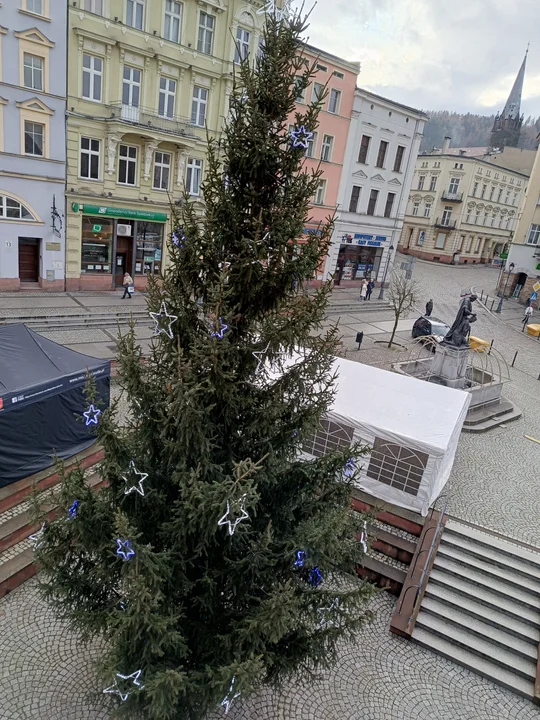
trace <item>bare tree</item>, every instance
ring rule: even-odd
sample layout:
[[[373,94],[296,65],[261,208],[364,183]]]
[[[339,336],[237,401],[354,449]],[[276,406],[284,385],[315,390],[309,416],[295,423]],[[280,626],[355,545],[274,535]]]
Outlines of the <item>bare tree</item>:
[[[386,297],[390,304],[395,316],[395,320],[388,346],[391,349],[397,329],[400,318],[415,305],[419,292],[419,285],[417,281],[408,277],[405,273],[394,270],[391,277],[389,286]]]

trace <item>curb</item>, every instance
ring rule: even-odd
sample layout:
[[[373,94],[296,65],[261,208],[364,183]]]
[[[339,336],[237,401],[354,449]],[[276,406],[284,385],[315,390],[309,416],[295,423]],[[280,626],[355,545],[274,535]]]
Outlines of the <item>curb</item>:
[[[496,319],[500,322],[504,324],[512,330],[522,336],[523,336],[536,343],[540,343],[540,337],[536,339],[524,332],[520,331],[512,325],[506,321],[499,317],[496,316],[499,314],[494,311],[489,310],[485,304],[480,300],[480,295],[478,295],[474,287],[471,287],[471,293],[477,294],[477,300],[476,302],[484,308],[488,314]]]

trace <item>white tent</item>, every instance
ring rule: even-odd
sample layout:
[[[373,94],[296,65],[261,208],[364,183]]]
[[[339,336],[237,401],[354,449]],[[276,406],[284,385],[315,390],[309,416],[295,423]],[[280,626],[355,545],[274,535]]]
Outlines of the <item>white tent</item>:
[[[430,506],[441,492],[450,475],[462,427],[470,402],[470,394],[464,391],[448,388],[345,359],[336,358],[333,369],[338,375],[336,397],[321,430],[303,447],[307,455],[316,456],[356,441],[362,441],[372,449],[369,455],[358,458],[356,471],[357,485],[371,495],[384,501],[427,515]]]

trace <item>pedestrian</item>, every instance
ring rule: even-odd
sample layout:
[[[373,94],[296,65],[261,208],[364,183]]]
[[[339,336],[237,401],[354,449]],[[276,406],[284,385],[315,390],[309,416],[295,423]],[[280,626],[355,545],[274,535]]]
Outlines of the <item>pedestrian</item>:
[[[362,285],[360,295],[360,299],[365,301],[366,299],[367,294],[368,290],[368,284],[364,278]]]
[[[124,288],[124,294],[121,298],[125,300],[126,294],[130,300],[132,296],[131,292],[134,282],[131,276],[126,272],[124,275],[122,284]]]
[[[371,296],[372,293],[375,286],[375,285],[374,281],[370,279],[368,283],[367,290],[366,300],[370,300]]]
[[[525,310],[525,315],[522,322],[523,322],[523,327],[522,332],[526,331],[525,330],[526,325],[529,323],[533,313],[533,309],[531,305],[528,305]]]
[[[425,316],[427,317],[431,316],[431,314],[433,310],[433,301],[431,298],[426,304],[426,309]]]

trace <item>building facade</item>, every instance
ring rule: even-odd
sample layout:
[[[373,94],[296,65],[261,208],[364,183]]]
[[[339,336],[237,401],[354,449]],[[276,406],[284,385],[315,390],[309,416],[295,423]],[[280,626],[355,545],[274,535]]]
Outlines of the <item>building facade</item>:
[[[446,137],[444,146],[440,155],[418,156],[399,246],[401,252],[432,261],[444,263],[464,264],[491,263],[510,241],[515,230],[519,211],[529,178],[527,174],[495,165],[479,157],[460,157],[446,153],[451,139]]]
[[[411,182],[427,116],[420,112],[356,87],[349,133],[346,145],[346,156],[338,196],[338,213],[330,251],[325,268],[325,279],[334,276],[337,284],[358,283],[366,276],[382,284],[391,266],[402,228]]]
[[[310,66],[315,63],[316,73],[310,85],[297,100],[297,111],[301,113],[306,111],[306,106],[324,95],[323,105],[319,114],[319,126],[308,143],[305,166],[308,171],[320,169],[322,173],[321,180],[310,207],[310,215],[306,224],[305,233],[314,232],[334,214],[338,205],[340,184],[346,159],[347,139],[349,135],[357,77],[360,71],[360,63],[347,61],[308,45],[303,50],[303,55]],[[319,268],[318,279],[323,279],[325,268],[324,264]],[[290,123],[289,130],[294,129],[294,125]]]
[[[235,0],[182,0],[76,0],[69,9],[68,151],[67,156],[67,236],[66,285],[68,290],[107,290],[119,285],[126,270],[134,277],[136,287],[145,288],[148,275],[159,272],[166,261],[166,239],[171,231],[171,203],[181,199],[186,188],[204,210],[200,187],[205,173],[206,133],[216,138],[228,112],[234,66],[242,53],[257,56],[265,15],[256,11],[262,6]]]
[[[0,291],[39,288],[46,290],[64,290],[64,237],[66,65],[66,39],[67,5],[63,2],[53,4],[53,0],[12,0],[1,4],[0,21]]]

